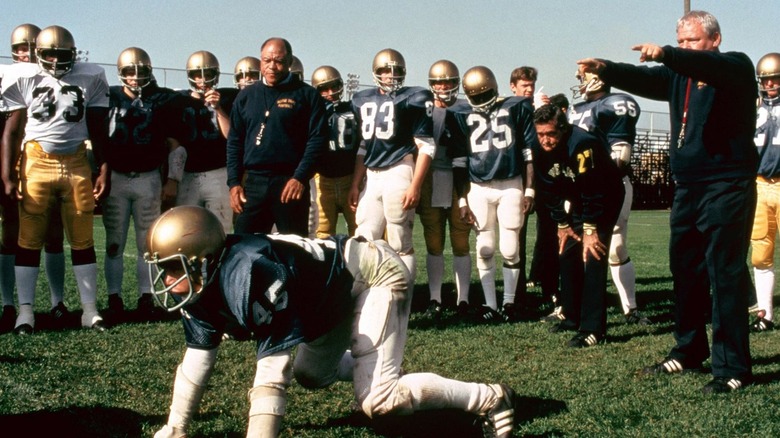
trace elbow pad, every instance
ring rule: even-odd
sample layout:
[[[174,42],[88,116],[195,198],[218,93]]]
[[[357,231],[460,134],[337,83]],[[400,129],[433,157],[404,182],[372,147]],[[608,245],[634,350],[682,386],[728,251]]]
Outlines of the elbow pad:
[[[629,143],[625,142],[621,142],[611,145],[611,157],[616,163],[621,164],[628,164],[630,161],[632,147]]]

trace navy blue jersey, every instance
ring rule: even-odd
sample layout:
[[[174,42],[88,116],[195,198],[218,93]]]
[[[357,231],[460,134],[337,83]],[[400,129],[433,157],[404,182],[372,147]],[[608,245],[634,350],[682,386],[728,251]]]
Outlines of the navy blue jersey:
[[[536,187],[549,210],[554,221],[560,224],[590,223],[595,224],[609,222],[615,219],[622,205],[624,194],[621,173],[604,146],[603,141],[577,126],[572,126],[571,131],[562,138],[558,146],[550,152],[545,151],[540,147],[535,151],[534,172],[537,183]],[[564,207],[564,201],[570,201],[568,213]]]
[[[349,102],[340,102],[332,103],[326,103],[328,117],[329,133],[328,149],[316,167],[320,175],[331,178],[343,177],[353,173],[356,156],[360,140],[360,132]]]
[[[111,86],[109,97],[108,132],[109,138],[104,151],[106,160],[112,170],[120,172],[147,172],[158,168],[165,163],[168,151],[166,141],[168,137],[177,138],[181,136],[180,115],[171,104],[177,95],[170,89],[158,87],[156,83],[151,83],[143,89],[140,99],[132,98],[125,93],[123,86]]]
[[[180,141],[187,151],[187,158],[185,166],[185,172],[203,172],[226,167],[226,139],[222,136],[217,119],[217,113],[215,109],[207,105],[203,99],[197,99],[191,96],[189,90],[180,91],[179,102],[184,132]],[[224,89],[218,89],[220,95],[224,94]]]
[[[453,157],[467,156],[470,181],[475,182],[484,182],[495,180],[508,179],[523,175],[526,163],[532,160],[532,151],[538,147],[538,140],[534,123],[532,101],[526,98],[514,96],[498,101],[488,114],[475,111],[468,105],[455,105],[447,109],[452,116],[448,120],[452,137]]]
[[[212,349],[219,345],[224,333],[233,334],[240,338],[251,337],[258,341],[258,358],[289,348],[299,343],[314,340],[331,330],[351,314],[353,306],[351,291],[354,279],[346,267],[343,253],[347,236],[335,236],[325,240],[315,240],[294,236],[245,234],[228,236],[226,251],[222,258],[218,279],[205,290],[199,300],[184,307],[182,320],[188,348]]]
[[[272,88],[259,81],[241,90],[233,103],[228,140],[227,156],[228,186],[233,187],[241,184],[244,173],[249,172],[271,176],[289,176],[305,184],[314,174],[316,164],[326,149],[328,133],[325,102],[314,88],[290,76]]]
[[[403,87],[394,93],[383,94],[377,87],[356,93],[352,99],[352,111],[361,130],[362,138],[366,146],[366,153],[364,160],[365,166],[371,169],[390,167],[408,154],[416,152],[417,147],[413,137],[432,137],[432,122],[433,94],[423,87]]]
[[[780,104],[780,99],[776,98],[770,101],[763,99],[761,105],[758,109],[758,113],[754,141],[757,148],[760,160],[758,174],[767,178],[774,178],[780,176]]]
[[[592,101],[578,103],[571,107],[568,115],[569,121],[572,125],[578,126],[603,139],[611,154],[610,146],[617,143],[625,142],[633,146],[636,138],[636,124],[640,115],[640,108],[634,98],[625,94],[616,93],[604,95]]]

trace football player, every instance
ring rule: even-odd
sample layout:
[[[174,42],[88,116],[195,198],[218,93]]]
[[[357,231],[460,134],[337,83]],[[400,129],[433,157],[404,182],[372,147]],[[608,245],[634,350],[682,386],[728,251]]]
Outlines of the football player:
[[[523,198],[533,196],[533,184],[532,149],[538,142],[533,122],[532,100],[522,97],[499,98],[497,81],[492,71],[483,65],[469,69],[464,75],[462,83],[469,105],[450,107],[457,148],[453,156],[467,158],[461,162],[468,170],[468,180],[459,183],[459,205],[461,217],[472,217],[476,230],[477,266],[485,297],[481,315],[485,321],[511,320],[515,314],[514,297],[521,270],[520,253],[525,248],[520,248],[519,232],[525,216],[531,206]],[[504,286],[503,305],[499,314],[496,295],[495,236],[497,230],[499,235],[499,249],[503,257],[503,282]]]
[[[198,408],[214,368],[223,334],[236,328],[241,338],[254,338],[257,343],[257,367],[253,385],[248,394],[250,404],[247,437],[276,437],[286,410],[286,392],[293,377],[305,388],[325,388],[338,380],[352,381],[358,406],[372,419],[394,415],[408,415],[420,410],[450,408],[481,415],[490,436],[509,437],[514,425],[513,390],[505,385],[460,382],[429,373],[402,374],[401,369],[411,300],[409,271],[386,242],[336,236],[321,241],[291,235],[242,234],[225,236],[213,214],[201,207],[177,207],[164,213],[149,229],[146,259],[159,303],[172,311],[181,309],[187,348],[174,379],[172,401],[167,423],[155,434],[155,438],[183,437]],[[294,362],[290,350],[298,344]]]
[[[63,243],[64,237],[61,216],[59,212],[59,205],[55,205],[51,219],[44,249],[44,264],[51,296],[52,309],[50,313],[56,325],[63,325],[68,318],[69,313],[63,302],[65,266]],[[3,245],[0,251],[0,268],[2,272],[2,279],[0,283],[4,297],[9,297],[11,305],[13,301],[13,290],[15,285],[14,262],[18,236],[18,203],[10,198],[3,196]],[[14,29],[11,36],[11,51],[14,62],[36,63],[35,48],[35,41],[41,29],[33,24],[22,24]],[[4,307],[12,318],[6,318],[0,325],[5,329],[9,320],[12,329],[15,319],[14,307]]]
[[[260,80],[260,61],[257,57],[248,56],[240,59],[236,64],[234,71],[234,83],[238,89],[242,89]]]
[[[426,261],[430,299],[426,313],[426,317],[437,320],[441,317],[442,309],[441,289],[444,270],[444,258],[443,254],[446,228],[449,222],[449,233],[453,254],[453,268],[457,292],[458,311],[461,316],[465,315],[468,309],[471,262],[469,235],[471,224],[460,219],[453,182],[453,164],[442,138],[449,135],[445,125],[447,109],[459,102],[457,98],[460,86],[460,75],[456,65],[448,60],[438,60],[429,69],[428,79],[429,87],[434,97],[434,106],[432,114],[433,128],[436,151],[431,164],[431,168],[423,183],[420,202],[418,208],[427,250]]]
[[[636,275],[634,266],[629,256],[627,246],[627,228],[633,197],[633,188],[628,175],[631,153],[636,135],[636,124],[640,115],[640,107],[633,97],[623,93],[611,93],[610,88],[595,74],[578,71],[576,76],[580,84],[572,87],[574,100],[581,97],[585,100],[572,106],[568,116],[569,122],[590,132],[604,140],[610,154],[622,173],[625,196],[619,218],[614,228],[609,251],[609,262],[611,275],[621,300],[622,309],[626,322],[634,324],[647,325],[652,322],[637,309],[636,294]]]
[[[415,279],[416,269],[412,235],[415,209],[419,202],[422,184],[435,152],[433,140],[431,112],[433,105],[433,97],[430,91],[420,87],[405,87],[406,63],[400,52],[390,48],[379,51],[375,56],[372,67],[373,77],[377,87],[356,93],[352,99],[352,108],[361,131],[363,147],[358,153],[350,195],[350,204],[356,209],[357,233],[371,239],[379,239],[386,233],[388,243],[399,255]],[[360,191],[365,177],[365,190]]]
[[[344,82],[338,70],[331,66],[326,65],[317,68],[312,75],[311,84],[326,101],[329,129],[329,146],[318,166],[318,173],[314,176],[317,209],[319,217],[317,223],[316,238],[326,238],[335,234],[339,212],[343,215],[350,236],[354,235],[356,228],[355,213],[350,207],[348,195],[351,186],[360,136],[349,102],[342,101]]]
[[[294,56],[292,62],[290,66],[290,74],[296,77],[300,82],[304,82],[304,68],[302,63],[298,57]]]
[[[0,317],[0,332],[10,331],[14,326],[16,315],[13,296],[15,284],[14,267],[18,236],[18,203],[16,199],[2,196],[3,222],[2,240],[0,244],[0,291],[2,291],[5,316]],[[63,243],[64,236],[61,216],[58,203],[54,208],[55,213],[50,216],[51,221],[44,247],[44,265],[49,286],[52,308],[50,313],[56,325],[62,326],[68,318],[69,313],[63,302],[64,289],[65,261]],[[14,62],[31,63],[36,64],[35,49],[35,41],[41,29],[32,24],[21,24],[14,29],[11,36],[11,51]],[[0,72],[0,82],[2,79],[2,72]]]
[[[201,205],[216,214],[226,232],[232,228],[233,215],[230,205],[230,197],[225,185],[227,180],[226,159],[226,140],[230,125],[230,110],[223,97],[225,90],[217,88],[220,72],[219,62],[214,54],[204,50],[191,53],[186,65],[186,72],[190,87],[188,91],[183,91],[183,120],[186,131],[181,139],[182,145],[186,148],[187,157],[183,175],[177,191],[176,205]]]
[[[159,87],[153,76],[152,62],[147,52],[137,47],[130,47],[121,52],[117,61],[117,72],[121,85],[110,87],[108,127],[109,138],[105,151],[105,157],[111,171],[111,190],[103,205],[103,222],[106,232],[106,255],[104,263],[110,315],[120,321],[125,310],[121,295],[124,266],[124,252],[131,216],[134,224],[137,251],[136,270],[139,296],[137,308],[140,320],[152,319],[154,306],[143,256],[145,252],[145,238],[149,225],[159,216],[163,198],[168,202],[174,200],[184,169],[186,152],[176,139],[181,133],[175,130],[182,117],[170,105],[176,96],[172,90]],[[164,187],[161,170],[167,159],[168,164]]]
[[[756,73],[759,84],[760,102],[754,139],[760,159],[757,177],[757,204],[751,239],[752,254],[751,261],[754,268],[755,285],[759,312],[756,320],[750,325],[753,331],[759,332],[773,329],[773,293],[775,280],[774,267],[775,242],[780,220],[780,209],[777,204],[780,199],[780,137],[780,61],[780,53],[768,53],[759,60],[756,67]]]
[[[105,124],[108,102],[108,87],[104,70],[95,64],[76,62],[77,49],[72,34],[61,26],[51,26],[41,30],[36,39],[36,64],[18,63],[7,69],[3,82],[3,98],[10,113],[8,121],[10,131],[2,146],[2,176],[7,196],[15,196],[20,200],[18,249],[15,262],[15,271],[19,301],[19,312],[14,329],[17,334],[31,333],[35,325],[33,307],[40,262],[40,251],[45,241],[56,199],[60,199],[63,221],[71,248],[72,261],[83,310],[81,326],[103,331],[106,327],[96,307],[97,271],[93,237],[93,213],[95,202],[105,194],[108,166],[103,160],[102,152],[107,138]],[[92,186],[91,167],[87,157],[86,140],[90,140],[100,174]],[[18,174],[14,166],[23,144],[23,163]]]
[[[569,123],[560,109],[552,105],[545,105],[535,111],[534,117],[539,143],[534,162],[539,190],[553,220],[558,224],[561,288],[559,299],[567,319],[557,324],[560,329],[574,330],[578,332],[566,345],[575,348],[590,347],[603,341],[606,333],[606,300],[607,254],[613,229],[620,213],[624,192],[621,173],[604,145],[604,141]]]

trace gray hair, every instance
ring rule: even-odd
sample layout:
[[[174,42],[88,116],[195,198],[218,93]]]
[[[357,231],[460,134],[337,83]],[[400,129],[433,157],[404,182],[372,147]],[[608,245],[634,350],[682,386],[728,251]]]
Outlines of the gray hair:
[[[709,37],[713,37],[717,33],[722,35],[718,21],[711,13],[699,10],[694,10],[687,13],[680,18],[677,23],[677,31],[684,25],[684,23],[693,21],[700,24]]]

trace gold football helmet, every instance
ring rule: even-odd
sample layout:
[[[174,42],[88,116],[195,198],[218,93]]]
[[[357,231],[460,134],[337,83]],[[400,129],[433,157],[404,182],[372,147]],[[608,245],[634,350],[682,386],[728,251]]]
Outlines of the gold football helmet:
[[[36,39],[42,29],[32,24],[27,23],[18,26],[12,31],[11,38],[11,53],[14,62],[28,62],[35,63],[36,61],[35,51],[36,45]],[[25,48],[28,49],[27,50],[28,61],[22,61],[22,57],[26,56],[24,52],[18,53],[19,49]]]
[[[186,71],[191,90],[200,93],[205,93],[205,91],[216,87],[218,83],[220,74],[219,63],[215,55],[207,51],[197,51],[189,56],[186,66]],[[198,87],[198,79],[200,77],[205,88]]]
[[[780,88],[780,53],[768,53],[760,58],[756,67],[756,73],[760,94],[765,98],[768,92],[777,90]],[[778,78],[778,85],[767,89],[762,83],[762,79],[773,77]]]
[[[430,67],[428,77],[429,86],[434,95],[437,99],[448,103],[454,101],[458,93],[460,82],[460,75],[457,66],[449,60],[439,60]],[[437,82],[446,82],[450,84],[449,88],[435,90],[433,84]]]
[[[51,26],[41,30],[36,39],[36,47],[35,51],[38,65],[44,70],[48,72],[56,78],[60,78],[71,70],[76,61],[77,52],[74,39],[71,33],[65,28],[58,26]]]
[[[380,51],[374,57],[372,69],[374,81],[378,87],[387,93],[396,91],[402,87],[406,76],[406,66],[404,58],[397,50],[387,48]],[[380,77],[380,70],[385,70],[389,68],[390,76],[389,80],[383,81]]]
[[[130,47],[121,52],[117,61],[117,71],[120,82],[136,94],[140,94],[142,89],[151,83],[152,77],[152,65],[151,60],[147,52],[142,49],[135,47]],[[130,81],[135,81],[134,85],[130,85]]]
[[[590,95],[600,91],[607,91],[608,89],[605,83],[601,80],[597,74],[588,72],[583,72],[578,70],[575,76],[579,83],[579,84],[570,88],[573,99],[578,99],[582,97],[583,99],[588,100]]]
[[[494,74],[489,68],[482,66],[477,66],[470,69],[464,74],[462,82],[464,92],[469,103],[474,110],[478,112],[489,112],[492,108],[498,98],[498,85]]]
[[[295,75],[299,81],[304,82],[304,68],[302,62],[296,56],[292,56],[292,61],[289,70],[290,74]]]
[[[159,305],[169,311],[174,311],[198,299],[200,294],[215,278],[225,245],[226,236],[219,220],[212,212],[200,206],[179,206],[166,211],[150,226],[146,237],[147,250],[143,257],[148,265],[153,294]],[[187,293],[175,293],[171,291],[186,280],[188,287]],[[165,281],[169,275],[177,279],[166,286]]]
[[[343,80],[338,70],[331,66],[325,65],[317,68],[313,73],[311,79],[311,85],[321,93],[328,89],[332,90],[329,95],[323,97],[332,102],[340,101],[343,93],[344,85]]]
[[[234,70],[234,84],[240,89],[252,84],[260,79],[260,61],[257,57],[248,56],[240,59],[236,64]]]

